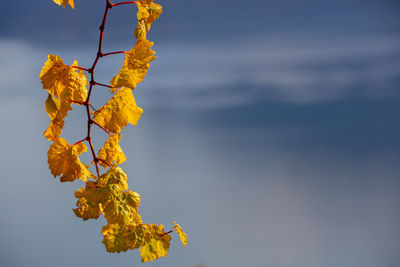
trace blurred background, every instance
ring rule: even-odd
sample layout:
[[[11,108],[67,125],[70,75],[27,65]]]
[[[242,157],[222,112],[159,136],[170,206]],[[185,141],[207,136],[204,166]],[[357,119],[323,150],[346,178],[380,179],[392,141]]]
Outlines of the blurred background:
[[[280,267],[394,267],[400,266],[400,33],[400,3],[395,0],[281,0],[217,0],[160,0],[165,12],[153,25],[149,36],[158,59],[152,62],[147,76],[134,92],[137,104],[145,110],[137,126],[124,129],[121,144],[128,159],[122,166],[129,178],[129,186],[143,197],[140,212],[146,222],[163,224],[170,229],[176,219],[189,236],[188,249],[183,249],[175,234],[168,257],[146,266],[192,267],[196,266],[217,267],[267,266]],[[42,135],[50,121],[43,108],[47,94],[41,87],[39,73],[49,53],[58,53],[68,65],[77,59],[81,66],[89,67],[97,53],[98,33],[105,0],[75,0],[76,9],[59,7],[50,1],[3,1],[0,22],[0,108],[2,185],[0,189],[0,266],[141,266],[138,251],[116,254],[106,253],[100,231],[105,219],[84,222],[72,213],[76,200],[73,194],[83,183],[60,183],[48,170],[46,153],[50,144]],[[136,7],[132,5],[112,8],[105,31],[104,52],[131,49],[134,44],[133,31],[136,24]],[[84,110],[77,106],[67,119],[64,137],[71,143],[84,138],[86,129]],[[121,54],[104,58],[96,70],[96,81],[106,83],[118,72],[123,60]],[[94,87],[94,103],[99,108],[110,96],[106,88]],[[95,131],[96,149],[106,140],[103,132]],[[89,164],[90,158],[84,155],[83,160]]]

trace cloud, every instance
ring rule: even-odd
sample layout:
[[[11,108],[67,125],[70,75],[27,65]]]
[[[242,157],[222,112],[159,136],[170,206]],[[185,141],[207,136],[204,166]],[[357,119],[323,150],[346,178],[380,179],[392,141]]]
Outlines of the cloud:
[[[351,38],[346,36],[310,36],[292,35],[280,36],[246,38],[248,39],[235,42],[231,41],[223,43],[160,47],[159,52],[164,62],[156,66],[148,83],[152,90],[162,94],[166,91],[170,93],[187,95],[194,94],[202,96],[218,105],[215,97],[220,100],[239,94],[246,100],[241,102],[256,101],[279,101],[297,103],[309,103],[344,99],[355,96],[371,98],[392,96],[398,94],[394,89],[397,85],[400,74],[400,38],[389,36],[360,36]]]
[[[178,44],[174,43],[154,45],[158,58],[152,65],[146,78],[135,92],[140,104],[149,107],[158,108],[167,107],[204,109],[239,106],[256,102],[283,102],[299,104],[316,103],[327,101],[344,100],[351,98],[372,99],[399,97],[400,93],[397,89],[400,77],[400,37],[387,35],[330,36],[290,34],[284,35],[255,36],[241,39],[216,42],[192,43]],[[16,41],[0,40],[0,57],[3,63],[0,68],[0,87],[15,89],[39,84],[37,76],[46,57],[46,51]],[[82,65],[88,65],[94,55],[94,49],[85,46],[77,50],[49,51],[59,53],[67,64],[77,58]],[[109,57],[99,65],[96,75],[103,82],[107,83],[122,64],[122,56]],[[115,49],[120,50],[120,46],[116,44]]]

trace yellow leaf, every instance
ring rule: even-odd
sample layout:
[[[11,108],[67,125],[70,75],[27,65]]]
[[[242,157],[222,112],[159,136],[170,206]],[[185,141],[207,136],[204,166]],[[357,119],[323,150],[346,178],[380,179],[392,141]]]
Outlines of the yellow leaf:
[[[39,75],[42,82],[43,88],[47,90],[51,96],[48,97],[45,104],[46,110],[52,120],[44,134],[47,139],[55,141],[62,133],[62,129],[64,125],[64,119],[67,115],[67,111],[72,110],[71,101],[85,102],[87,94],[86,84],[88,84],[87,79],[83,72],[75,69],[70,66],[64,64],[60,57],[56,55],[49,55],[47,60]],[[75,61],[72,66],[78,66],[77,60]]]
[[[109,167],[102,161],[104,161],[110,165],[117,166],[115,165],[119,165],[123,162],[127,160],[119,144],[120,138],[121,140],[121,136],[118,132],[117,134],[111,134],[106,142],[103,147],[99,150],[98,157],[100,159],[99,164],[105,168]]]
[[[142,39],[146,39],[147,35],[147,31],[146,24],[144,20],[140,20],[142,21],[138,21],[138,25],[137,27],[134,31],[134,35],[137,40]]]
[[[111,168],[108,172],[100,176],[96,182],[88,181],[85,188],[75,192],[75,195],[78,199],[77,204],[78,208],[74,209],[74,213],[85,220],[98,217],[102,213],[108,222],[108,223],[113,224],[117,223],[122,224],[138,224],[142,222],[140,216],[137,212],[138,207],[140,204],[140,195],[132,191],[127,191],[128,187],[127,182],[127,177],[121,168]]]
[[[138,1],[145,4],[149,4],[153,2],[155,0],[140,0]]]
[[[129,226],[125,226],[117,224],[109,224],[102,227],[103,241],[102,241],[105,246],[107,251],[112,253],[126,251],[134,248],[136,241],[136,236],[133,230],[136,227]]]
[[[117,185],[121,187],[121,191],[128,190],[128,186],[127,181],[128,177],[120,167],[116,167],[118,168],[112,168],[107,171],[107,172],[100,176],[96,182],[96,187],[101,188],[105,187],[108,185]]]
[[[143,1],[143,0],[137,3],[138,9],[137,16],[138,22],[138,26],[135,31],[135,37],[138,39],[145,39],[147,34],[151,28],[151,24],[161,15],[162,11],[162,6],[152,2],[154,1],[150,0]]]
[[[110,185],[103,190],[106,191],[107,197],[107,201],[104,203],[102,203],[102,212],[108,223],[131,224],[140,223],[141,221],[140,215],[136,212],[140,203],[140,195],[137,193],[129,190],[129,191],[122,192],[117,185]]]
[[[41,70],[40,77],[42,83],[43,89],[47,90],[50,94],[60,98],[61,94],[65,87],[65,83],[63,83],[64,77],[66,77],[68,72],[67,64],[66,66],[58,55],[48,55],[48,59]]]
[[[147,244],[150,240],[152,235],[151,228],[148,224],[128,225],[113,224],[109,224],[102,227],[103,242],[108,252],[118,252],[125,251],[138,248],[144,244]]]
[[[72,8],[73,10],[74,8],[74,4],[73,0],[54,0],[52,1],[59,5],[63,5],[64,9],[68,3]]]
[[[175,229],[180,238],[180,239],[182,243],[186,248],[187,245],[187,237],[186,233],[182,230],[181,226],[174,221]]]
[[[80,160],[78,156],[87,150],[86,146],[82,143],[72,146],[63,138],[59,138],[51,145],[48,154],[48,162],[50,170],[54,177],[61,175],[60,182],[66,182],[73,181],[79,179],[86,181],[88,177],[95,178],[95,176],[88,170],[88,166],[84,165]]]
[[[86,100],[87,92],[86,86],[89,85],[87,79],[83,71],[77,69],[72,67],[73,66],[78,66],[77,61],[74,61],[73,65],[71,66],[65,65],[60,57],[56,55],[48,55],[48,59],[42,69],[40,74],[40,78],[44,89],[48,91],[52,95],[59,99],[63,102],[67,102],[70,100],[81,102],[83,102]]]
[[[48,96],[45,102],[45,108],[47,113],[52,120],[55,118],[60,108],[60,100],[53,97],[52,95],[48,94]]]
[[[70,102],[61,102],[57,99],[53,97],[52,96],[52,100],[55,103],[59,102],[59,106],[57,108],[57,103],[56,106],[57,110],[52,109],[50,108],[54,108],[54,105],[50,103],[47,103],[47,99],[45,104],[46,106],[46,110],[49,115],[50,116],[54,116],[51,121],[49,126],[44,133],[44,136],[49,140],[51,140],[56,141],[62,133],[62,129],[64,125],[64,119],[67,115],[68,110],[72,110]],[[52,110],[51,114],[48,112]]]
[[[94,114],[94,121],[108,130],[114,133],[118,133],[129,123],[133,125],[136,125],[143,111],[142,109],[137,106],[134,97],[130,88],[122,88],[102,107]]]
[[[73,210],[76,216],[81,218],[84,220],[92,219],[96,219],[100,216],[101,212],[99,203],[101,203],[103,195],[100,191],[96,189],[94,182],[88,181],[86,184],[86,188],[81,188],[77,191],[75,191],[75,197],[79,199],[76,204],[79,207]],[[92,187],[92,190],[88,189]]]
[[[142,262],[146,262],[155,260],[161,257],[166,257],[168,253],[170,244],[171,237],[167,234],[164,233],[164,226],[162,225],[153,225],[155,224],[151,225],[151,230],[153,234],[149,242],[141,247],[139,250],[141,253],[141,258]]]
[[[137,41],[134,47],[130,51],[126,53],[124,63],[120,71],[110,82],[112,87],[119,88],[123,86],[135,89],[138,83],[139,83],[143,80],[147,73],[147,71],[150,66],[150,62],[157,58],[154,56],[155,52],[150,48],[153,46],[153,42],[149,42],[147,39],[142,39]]]

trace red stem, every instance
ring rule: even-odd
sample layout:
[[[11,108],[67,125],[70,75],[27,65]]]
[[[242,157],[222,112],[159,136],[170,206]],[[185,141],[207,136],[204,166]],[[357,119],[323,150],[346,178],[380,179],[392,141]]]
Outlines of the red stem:
[[[82,142],[87,141],[87,138],[85,138],[83,139],[79,141],[78,141],[71,146],[74,146]]]
[[[102,55],[103,57],[106,56],[117,54],[125,54],[128,52],[124,51],[114,51],[116,52],[112,52],[106,53]]]
[[[110,88],[114,88],[114,87],[100,83],[96,82],[93,83],[96,85],[102,86]]]
[[[94,85],[98,85],[107,87],[112,88],[112,87],[107,85],[95,82],[94,76],[95,72],[95,69],[100,58],[110,55],[126,53],[126,51],[119,51],[102,54],[102,50],[104,31],[107,18],[109,11],[113,6],[117,6],[127,4],[136,4],[138,1],[129,1],[112,4],[110,0],[106,0],[106,5],[103,17],[101,24],[99,28],[100,32],[97,55],[90,69],[76,66],[70,66],[78,69],[87,71],[90,75],[90,82],[88,94],[86,99],[83,103],[75,101],[71,101],[71,102],[85,105],[86,109],[87,117],[87,137],[79,142],[88,141],[95,165],[98,178],[100,175],[98,164],[99,160],[96,155],[93,145],[91,135],[91,128],[92,124],[95,124],[109,134],[110,134],[106,129],[97,123],[93,120],[90,111],[90,107],[93,108],[90,102],[92,91]]]
[[[109,135],[110,135],[110,132],[108,131],[103,127],[96,122],[94,121],[92,122],[103,130]]]
[[[83,68],[84,67],[74,66],[70,66],[70,67],[82,70],[89,72],[89,69]]]
[[[110,0],[106,0],[106,6],[103,17],[102,22],[99,28],[100,34],[97,54],[95,59],[90,69],[86,70],[90,73],[90,82],[88,94],[84,104],[86,108],[87,118],[87,134],[86,141],[88,141],[95,165],[98,178],[100,177],[100,173],[98,165],[99,160],[96,155],[93,145],[91,135],[91,127],[94,122],[91,115],[90,110],[90,100],[93,87],[96,84],[94,80],[95,69],[99,59],[103,56],[102,49],[104,30],[107,17],[109,10],[113,6]],[[101,125],[100,127],[105,130]],[[99,126],[99,125],[97,123],[95,124]]]
[[[122,2],[114,4],[111,5],[113,6],[117,6],[127,4],[136,4],[139,2],[137,1],[125,1],[127,2]]]
[[[111,165],[104,160],[99,158],[98,160],[102,162],[108,166],[109,167],[113,167]]]
[[[96,107],[95,109],[91,104],[88,105],[95,111],[97,111]]]
[[[77,101],[71,100],[69,100],[69,102],[78,104],[83,105],[84,105],[84,102]]]
[[[162,234],[156,233],[152,233],[159,236],[164,236],[165,235],[173,232],[173,230],[171,230]]]

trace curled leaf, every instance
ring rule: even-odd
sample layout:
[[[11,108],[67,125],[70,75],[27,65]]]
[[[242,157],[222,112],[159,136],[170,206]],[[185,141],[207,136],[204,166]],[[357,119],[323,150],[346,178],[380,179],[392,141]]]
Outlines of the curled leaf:
[[[111,134],[108,138],[103,147],[99,150],[98,157],[100,159],[99,164],[105,168],[109,166],[115,166],[119,165],[123,162],[127,160],[119,144],[119,142],[121,138],[121,134],[117,133],[118,134]]]
[[[153,2],[152,0],[142,0],[137,3],[138,9],[137,16],[138,22],[138,26],[135,30],[134,34],[135,34],[136,39],[146,39],[146,36],[150,29],[153,22],[161,15],[162,11],[162,6]]]
[[[182,230],[181,226],[174,221],[175,229],[180,238],[180,239],[182,243],[186,248],[187,245],[187,237],[186,233]]]
[[[153,42],[149,42],[147,39],[142,39],[137,41],[135,45],[131,50],[126,53],[124,62],[122,67],[120,71],[110,82],[112,87],[119,88],[123,86],[133,89],[135,89],[138,83],[139,83],[143,80],[147,73],[147,71],[150,66],[150,62],[157,58],[154,56],[155,52],[150,48],[153,46]]]
[[[73,109],[71,101],[85,102],[87,95],[86,85],[88,84],[87,79],[83,72],[64,64],[61,58],[56,55],[49,55],[47,60],[40,73],[40,78],[44,89],[48,91],[49,95],[45,103],[46,111],[52,120],[44,135],[47,139],[55,141],[62,134],[62,130],[64,126],[64,119],[67,115],[68,111]],[[77,60],[75,61],[72,66],[78,66]]]
[[[88,166],[83,164],[80,160],[78,156],[87,150],[86,146],[82,143],[72,146],[63,138],[59,138],[51,145],[48,154],[48,162],[51,173],[56,177],[61,175],[60,182],[70,182],[79,179],[86,181],[87,177],[94,178],[96,177],[88,170]]]

